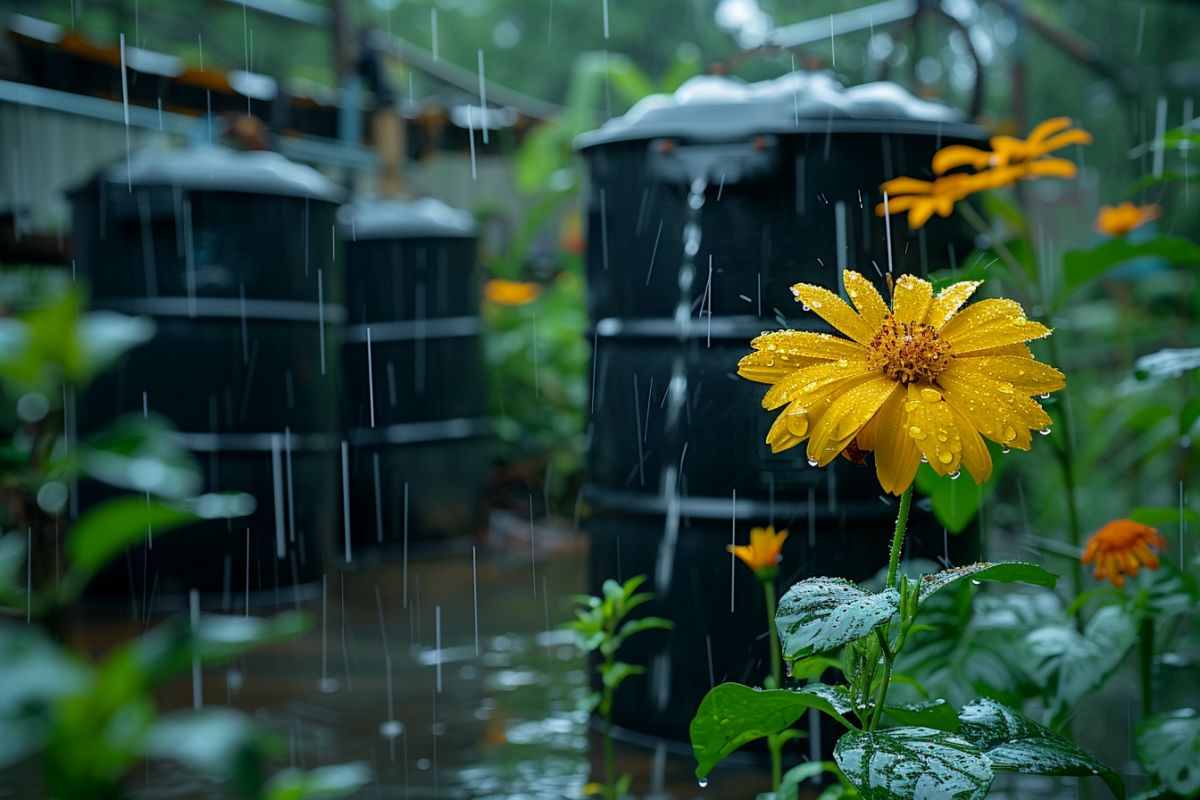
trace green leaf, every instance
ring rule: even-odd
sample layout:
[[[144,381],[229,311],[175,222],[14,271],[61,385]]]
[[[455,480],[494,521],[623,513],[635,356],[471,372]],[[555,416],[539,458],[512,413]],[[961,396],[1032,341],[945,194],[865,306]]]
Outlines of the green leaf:
[[[27,535],[19,531],[14,531],[0,536],[0,605],[14,606],[21,601],[27,590],[25,578],[27,562]]]
[[[269,781],[265,794],[266,800],[334,800],[352,795],[373,779],[373,770],[364,763],[348,763],[318,767],[306,773],[294,767],[282,770]]]
[[[959,715],[961,720],[960,735],[982,750],[991,762],[994,769],[1036,775],[1089,777],[1100,776],[1116,797],[1124,799],[1125,795],[1124,783],[1113,771],[1065,737],[994,700],[987,698],[978,698],[965,705]]]
[[[1159,236],[1152,239],[1132,243],[1124,238],[1111,239],[1090,250],[1068,251],[1063,258],[1063,269],[1066,281],[1065,291],[1069,292],[1094,279],[1101,277],[1114,268],[1133,259],[1152,258],[1166,261],[1175,266],[1190,266],[1200,264],[1200,247],[1188,239],[1170,236]]]
[[[599,668],[603,684],[614,691],[626,678],[645,673],[644,667],[623,662],[616,662],[609,666],[603,665]]]
[[[1193,709],[1187,708],[1168,713],[1155,715],[1143,721],[1137,728],[1135,746],[1138,759],[1150,774],[1171,791],[1183,797],[1194,797],[1200,794],[1200,715]]]
[[[993,464],[993,475],[981,485],[963,477],[955,479],[947,475],[939,475],[927,464],[921,464],[916,477],[916,488],[925,496],[929,498],[934,515],[940,524],[952,533],[960,533],[974,520],[984,500],[990,495],[997,483],[997,478],[1012,460],[1001,458],[1000,446],[987,442]]]
[[[86,667],[73,659],[70,654],[46,637],[39,628],[22,623],[0,622],[0,769],[10,766],[40,747],[52,724],[53,706],[58,700],[87,691],[93,676]]]
[[[697,765],[695,775],[702,779],[724,758],[748,742],[787,730],[811,707],[828,713],[836,714],[829,701],[814,694],[787,690],[761,690],[734,683],[723,683],[710,690],[702,700],[690,726],[690,736]]]
[[[1135,508],[1130,512],[1128,518],[1135,522],[1153,527],[1164,527],[1170,525],[1178,525],[1182,522],[1193,523],[1200,521],[1200,514],[1191,509],[1181,509],[1177,507],[1148,507],[1144,506]]]
[[[816,682],[808,684],[797,690],[805,694],[813,695],[828,702],[829,708],[819,708],[824,712],[833,715],[843,715],[851,711],[852,705],[849,690],[845,685],[833,685]]]
[[[272,749],[273,738],[260,730],[252,718],[240,712],[225,708],[208,708],[197,711],[181,711],[159,717],[152,725],[146,737],[145,755],[149,757],[174,760],[196,772],[230,782],[244,791],[261,785],[264,779],[263,768],[265,760]]]
[[[790,661],[845,645],[869,634],[872,629],[890,619],[898,609],[899,593],[891,587],[878,594],[868,592],[850,581],[839,578],[810,578],[795,584],[780,600],[775,620],[785,659]]]
[[[924,601],[938,591],[958,581],[969,578],[974,584],[983,581],[1008,583],[1017,582],[1053,588],[1057,581],[1057,576],[1039,565],[1021,562],[978,562],[974,564],[954,568],[922,577],[920,589],[920,601]]]
[[[841,737],[834,748],[835,761],[845,775],[866,800],[977,800],[986,796],[994,776],[989,760],[973,745],[957,735],[928,728],[913,727],[871,731],[851,731]]]
[[[1049,691],[1048,718],[1051,726],[1060,727],[1083,695],[1101,686],[1120,664],[1137,638],[1135,621],[1119,606],[1106,606],[1097,611],[1081,634],[1068,622],[1035,630],[1025,638],[1032,657],[1031,669],[1043,687]]]
[[[959,715],[949,703],[943,699],[935,699],[925,702],[912,704],[885,706],[884,713],[892,719],[902,725],[931,728],[952,733],[958,731],[960,723]]]
[[[1140,381],[1164,381],[1171,380],[1200,369],[1200,348],[1165,348],[1140,357],[1134,363],[1134,376]],[[1169,416],[1172,412],[1171,406],[1156,406],[1155,411],[1161,408],[1165,409],[1163,416]]]
[[[145,496],[123,496],[107,501],[88,510],[73,525],[66,546],[72,568],[80,570],[86,577],[94,574],[129,547],[146,539],[149,535],[158,535],[196,520],[194,514]]]
[[[156,496],[178,499],[193,496],[201,487],[202,481],[195,458],[174,439],[172,427],[163,419],[154,415],[148,418],[137,414],[121,417],[103,430],[82,442],[77,455],[79,467],[85,475],[110,485],[141,493],[148,492]]]
[[[804,782],[817,777],[827,772],[836,773],[836,765],[829,761],[808,761],[793,767],[783,774],[778,790],[775,794],[776,800],[796,800],[799,795],[799,787]]]

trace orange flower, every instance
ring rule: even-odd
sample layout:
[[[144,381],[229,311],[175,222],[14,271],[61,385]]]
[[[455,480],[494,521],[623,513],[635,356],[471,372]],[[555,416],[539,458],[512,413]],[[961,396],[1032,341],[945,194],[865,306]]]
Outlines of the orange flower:
[[[1109,236],[1123,236],[1133,230],[1160,216],[1162,209],[1156,204],[1137,206],[1130,202],[1124,202],[1116,206],[1102,206],[1095,219],[1095,228],[1099,233]]]
[[[1026,141],[1010,136],[992,136],[990,151],[964,145],[950,145],[938,151],[932,159],[933,172],[938,176],[932,182],[905,177],[889,180],[879,187],[889,196],[887,206],[880,202],[875,208],[877,216],[908,211],[909,228],[918,229],[935,214],[947,218],[958,201],[977,192],[1011,186],[1018,180],[1046,176],[1070,179],[1077,175],[1077,166],[1065,159],[1045,156],[1052,151],[1071,144],[1089,144],[1092,136],[1081,129],[1064,130],[1072,123],[1065,116],[1039,123]],[[945,174],[958,167],[969,167],[975,171]]]
[[[512,306],[525,305],[534,301],[541,295],[542,290],[540,285],[534,282],[514,281],[503,279],[491,279],[486,282],[484,293],[487,300],[502,305]]]
[[[1072,124],[1068,117],[1056,117],[1044,121],[1035,127],[1026,140],[1004,135],[995,136],[990,139],[991,150],[987,151],[964,145],[951,145],[941,149],[933,158],[932,165],[935,173],[941,175],[954,168],[968,166],[977,170],[1021,164],[1032,161],[1071,144],[1091,144],[1093,140],[1089,133],[1081,129],[1068,129]]]
[[[1123,587],[1125,575],[1134,576],[1142,566],[1156,571],[1161,563],[1153,550],[1165,548],[1166,542],[1155,529],[1127,519],[1118,519],[1108,523],[1090,537],[1081,560],[1085,564],[1095,563],[1094,576],[1097,580],[1107,578],[1118,588]]]
[[[772,578],[779,560],[782,546],[788,535],[788,530],[776,532],[772,525],[765,528],[752,528],[750,534],[750,544],[741,546],[730,545],[725,548],[734,554],[761,578]]]

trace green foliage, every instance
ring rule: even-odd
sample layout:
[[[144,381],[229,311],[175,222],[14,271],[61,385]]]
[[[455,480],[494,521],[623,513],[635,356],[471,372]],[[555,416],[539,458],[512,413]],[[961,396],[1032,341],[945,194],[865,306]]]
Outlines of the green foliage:
[[[1066,253],[1063,258],[1063,271],[1065,279],[1064,293],[1070,293],[1093,280],[1103,277],[1117,267],[1130,261],[1141,258],[1159,259],[1176,266],[1189,267],[1200,265],[1200,247],[1188,239],[1169,236],[1160,236],[1147,240],[1132,242],[1124,238],[1111,239],[1089,250],[1079,250]]]
[[[1200,797],[1200,714],[1190,708],[1153,716],[1145,720],[1137,727],[1135,743],[1138,760],[1147,770],[1155,782],[1167,790],[1185,798]]]
[[[869,634],[873,628],[889,620],[899,607],[899,594],[890,587],[877,594],[862,589],[850,581],[838,578],[810,578],[795,584],[780,600],[776,618],[784,659],[789,661],[842,646]]]
[[[1112,770],[1079,748],[1064,736],[991,699],[977,698],[962,708],[960,734],[982,750],[994,769],[1038,775],[1081,777],[1099,775],[1117,798],[1125,798],[1124,784]]]
[[[1075,705],[1083,696],[1101,686],[1122,662],[1138,637],[1133,619],[1119,606],[1107,606],[1097,611],[1080,634],[1069,621],[1035,630],[1027,636],[1026,644],[1031,661],[1030,670],[1047,692],[1048,699],[1047,718],[1052,726],[1059,727],[1065,722]]]
[[[1009,462],[1001,456],[1000,447],[992,442],[986,441],[993,465],[993,472],[990,478],[982,484],[977,484],[972,480],[953,479],[948,475],[939,475],[927,464],[921,464],[918,470],[915,484],[918,490],[930,501],[933,513],[939,523],[951,533],[961,533],[975,519],[984,500],[990,496]],[[972,278],[962,276],[961,270],[955,280],[967,280]]]
[[[976,584],[985,581],[992,582],[1011,583],[1016,582],[1053,588],[1057,581],[1057,576],[1039,565],[1017,562],[1008,562],[996,563],[978,562],[967,566],[953,568],[931,575],[925,576],[920,583],[920,593],[919,598],[923,602],[935,593],[964,579],[969,579]]]
[[[616,661],[618,650],[629,637],[652,630],[670,630],[673,626],[669,620],[652,616],[629,619],[631,613],[654,598],[653,592],[637,592],[646,579],[646,575],[637,575],[621,583],[611,579],[604,580],[600,596],[578,596],[575,601],[582,607],[576,609],[576,619],[561,625],[575,633],[578,645],[586,652],[598,654],[599,658],[594,665],[601,682],[601,691],[590,698],[589,707],[598,711],[605,724],[605,765],[606,779],[602,793],[609,800],[618,800],[627,790],[631,780],[629,775],[616,776],[611,741],[611,712],[615,693],[624,680],[643,671],[642,666]]]
[[[959,736],[930,728],[909,727],[875,731],[853,731],[840,738],[835,746],[834,757],[841,770],[867,800],[976,800],[985,796],[993,779],[992,765],[980,751]]]

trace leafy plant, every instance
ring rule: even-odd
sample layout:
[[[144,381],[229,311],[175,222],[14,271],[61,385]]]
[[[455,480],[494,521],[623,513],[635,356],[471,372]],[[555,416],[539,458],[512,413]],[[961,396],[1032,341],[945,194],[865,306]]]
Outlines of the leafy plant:
[[[631,775],[616,776],[611,732],[613,699],[618,688],[626,678],[645,672],[643,667],[617,660],[617,652],[628,638],[646,631],[671,629],[671,621],[654,616],[628,617],[634,610],[653,599],[653,593],[637,591],[647,578],[640,574],[621,583],[610,579],[603,582],[601,596],[579,596],[575,599],[582,607],[576,610],[576,619],[563,625],[574,632],[581,649],[598,657],[595,665],[601,688],[589,696],[588,709],[597,711],[604,723],[605,784],[592,787],[607,800],[619,800],[629,788]]]

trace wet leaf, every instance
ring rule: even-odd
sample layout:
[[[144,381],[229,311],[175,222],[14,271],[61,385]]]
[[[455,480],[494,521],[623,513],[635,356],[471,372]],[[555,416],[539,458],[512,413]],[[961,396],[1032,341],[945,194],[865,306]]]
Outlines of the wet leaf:
[[[1134,375],[1139,381],[1157,381],[1172,380],[1186,374],[1200,369],[1200,348],[1165,348],[1140,357],[1134,363]]]
[[[952,733],[958,731],[960,723],[959,715],[945,699],[936,699],[929,701],[912,704],[885,706],[884,713],[893,720],[903,725],[910,726],[931,728]]]
[[[810,578],[795,584],[780,600],[775,620],[785,659],[790,661],[845,645],[869,634],[872,629],[890,619],[898,609],[899,593],[892,587],[878,594],[869,592],[847,580],[839,578]]]
[[[373,770],[363,762],[319,767],[307,772],[294,768],[285,769],[271,779],[266,787],[265,800],[333,800],[351,795],[374,779]]]
[[[186,710],[162,716],[154,722],[147,737],[146,757],[174,760],[199,773],[230,780],[236,780],[239,769],[246,761],[265,757],[270,749],[270,737],[260,730],[252,718],[235,710],[223,708],[208,708],[198,711]]]
[[[992,699],[978,697],[962,708],[959,715],[961,720],[960,735],[981,749],[991,762],[994,769],[1036,775],[1085,777],[1100,776],[1116,797],[1125,798],[1125,788],[1120,778],[1110,769],[1062,735],[1041,725],[1016,711]]]
[[[1194,797],[1200,794],[1200,714],[1191,708],[1153,716],[1139,724],[1136,733],[1135,746],[1138,759],[1147,771],[1171,791],[1183,797]]]
[[[908,727],[874,731],[851,731],[842,736],[835,746],[834,757],[837,764],[866,800],[975,800],[986,796],[994,776],[990,762],[974,745],[954,734],[923,727]]]
[[[27,560],[27,536],[18,530],[0,536],[0,605],[16,606],[20,602],[24,602],[23,597],[27,589],[25,579]]]
[[[1119,606],[1106,606],[1098,611],[1087,624],[1082,635],[1068,622],[1035,630],[1025,638],[1032,657],[1031,670],[1049,695],[1048,723],[1057,728],[1064,722],[1077,702],[1086,694],[1102,685],[1120,664],[1136,640],[1136,627],[1133,619]]]
[[[960,580],[969,579],[975,584],[983,581],[1009,583],[1016,582],[1043,586],[1052,589],[1057,581],[1057,576],[1039,565],[1021,562],[979,562],[971,565],[954,568],[923,577],[920,589],[920,598],[922,602],[938,591]]]
[[[1134,259],[1149,258],[1164,260],[1173,265],[1190,266],[1200,264],[1200,247],[1188,239],[1170,236],[1160,236],[1143,241],[1131,242],[1123,238],[1111,239],[1089,250],[1068,251],[1063,258],[1063,269],[1065,277],[1065,292],[1070,292],[1090,281],[1103,276],[1114,268]]]
[[[985,442],[990,452],[993,465],[993,475],[981,485],[964,475],[955,480],[948,475],[938,475],[929,464],[921,464],[916,475],[916,487],[922,495],[928,498],[934,515],[940,524],[951,533],[961,533],[975,518],[983,502],[992,492],[998,482],[998,478],[1012,460],[1002,458],[1000,446],[989,441]]]
[[[828,700],[812,693],[786,690],[761,690],[734,683],[723,683],[710,690],[703,699],[690,725],[690,736],[697,765],[695,776],[702,778],[731,753],[751,741],[787,730],[811,707],[832,715],[837,713]]]
[[[85,690],[91,679],[89,671],[35,628],[22,623],[0,623],[0,769],[13,764],[40,746],[51,724],[51,705],[59,699]]]
[[[156,416],[147,417],[137,414],[121,417],[102,431],[89,437],[82,443],[77,456],[80,470],[87,476],[113,486],[173,499],[181,499],[195,494],[201,487],[202,481],[195,458],[172,438],[173,431],[166,421]]]
[[[164,533],[196,520],[196,515],[154,499],[141,496],[123,496],[107,501],[88,510],[73,525],[66,546],[72,568],[79,571],[83,580],[98,571],[127,548],[152,536]]]

